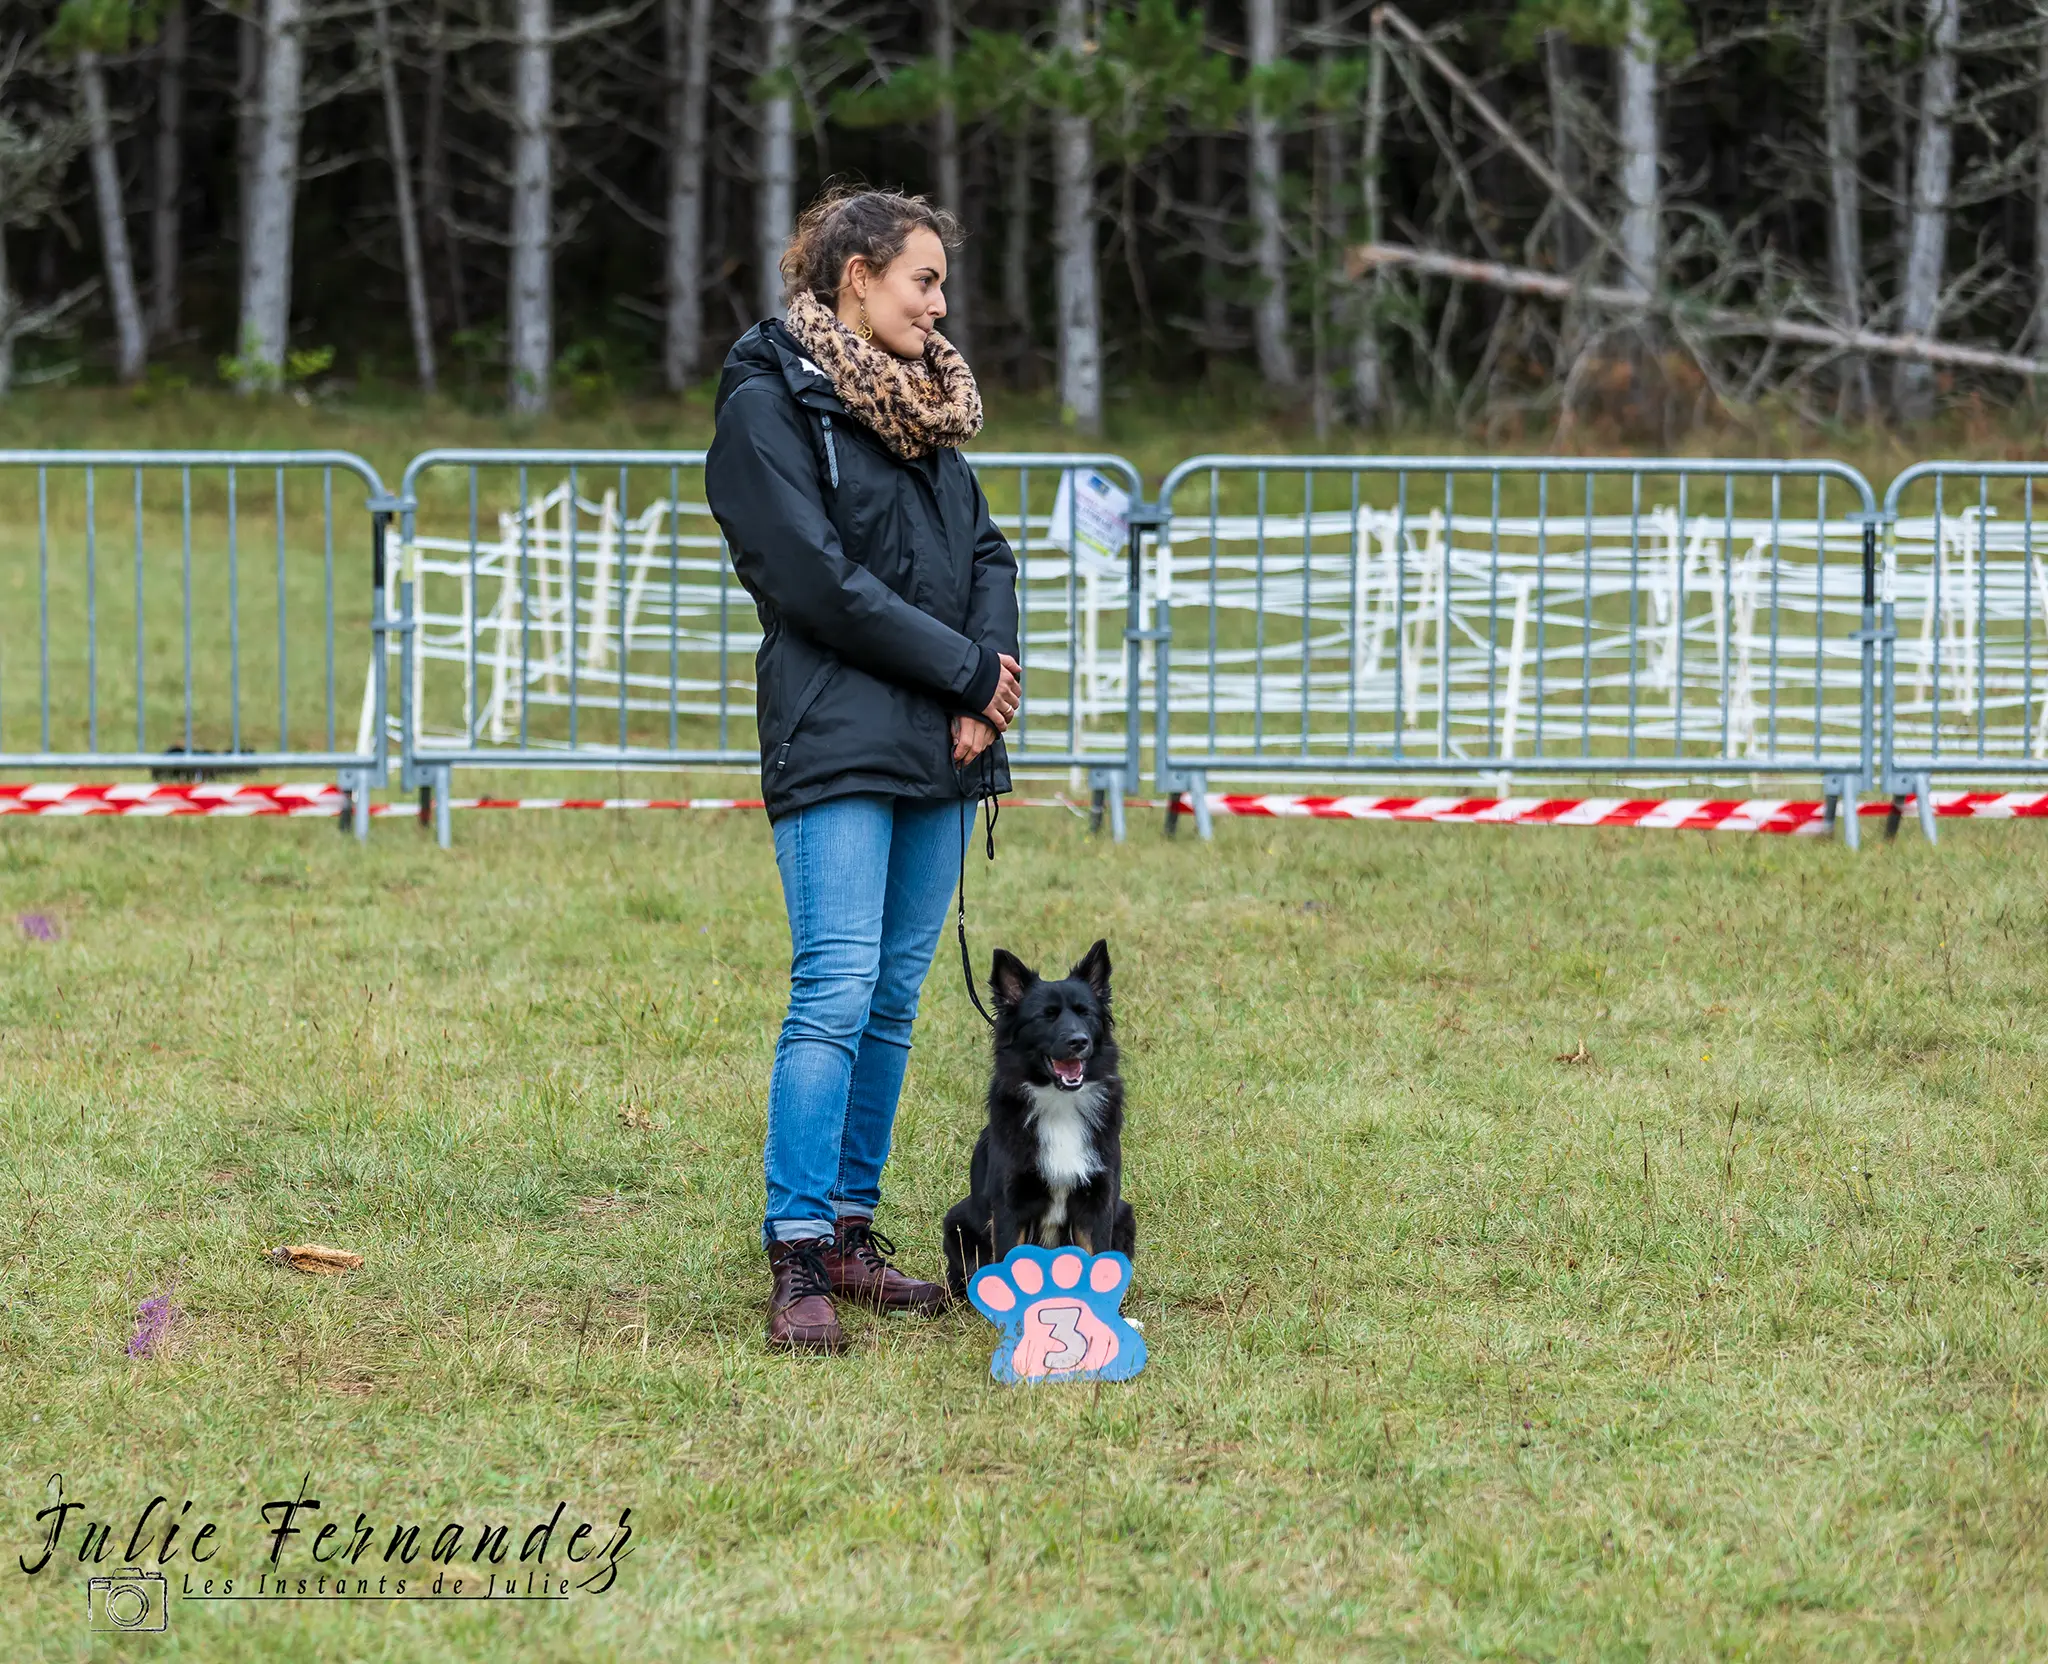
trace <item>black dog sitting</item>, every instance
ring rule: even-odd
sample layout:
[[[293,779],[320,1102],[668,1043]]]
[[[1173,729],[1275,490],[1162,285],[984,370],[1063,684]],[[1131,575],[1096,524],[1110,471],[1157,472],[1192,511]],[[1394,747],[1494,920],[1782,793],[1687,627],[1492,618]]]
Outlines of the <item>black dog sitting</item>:
[[[1021,1241],[1044,1247],[1076,1246],[1091,1253],[1112,1249],[1134,1257],[1136,1219],[1120,1193],[1123,1096],[1110,1005],[1110,961],[1106,942],[1098,940],[1062,981],[1045,981],[1002,948],[994,953],[990,982],[995,1004],[994,1067],[988,1097],[988,1121],[971,1154],[970,1194],[948,1211],[943,1228],[950,1291],[963,1299],[969,1277],[983,1265],[999,1261]]]

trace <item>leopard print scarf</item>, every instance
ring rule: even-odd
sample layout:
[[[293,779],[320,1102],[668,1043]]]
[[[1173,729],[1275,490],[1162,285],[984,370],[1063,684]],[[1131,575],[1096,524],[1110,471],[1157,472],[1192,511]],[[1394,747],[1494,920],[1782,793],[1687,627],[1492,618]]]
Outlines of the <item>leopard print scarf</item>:
[[[786,323],[792,335],[830,380],[849,413],[870,429],[895,456],[908,461],[973,440],[983,424],[983,408],[973,376],[958,350],[935,331],[928,336],[921,360],[906,360],[872,342],[863,341],[814,295],[805,291],[790,301]]]

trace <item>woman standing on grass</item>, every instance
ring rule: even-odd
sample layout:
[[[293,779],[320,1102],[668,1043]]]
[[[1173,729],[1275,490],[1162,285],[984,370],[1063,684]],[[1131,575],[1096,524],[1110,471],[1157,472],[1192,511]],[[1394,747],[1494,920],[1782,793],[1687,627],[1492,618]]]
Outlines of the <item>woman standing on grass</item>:
[[[763,625],[756,689],[763,786],[792,935],[791,993],[770,1076],[764,1160],[771,1347],[835,1351],[845,1344],[832,1299],[847,1295],[887,1309],[937,1309],[947,1294],[888,1265],[894,1247],[872,1227],[919,1000],[962,861],[962,800],[1010,787],[1001,739],[1020,702],[1014,557],[958,447],[978,433],[983,411],[971,372],[936,329],[957,222],[922,198],[878,191],[830,192],[805,211],[781,260],[788,317],[755,325],[732,348],[722,369],[706,493]]]

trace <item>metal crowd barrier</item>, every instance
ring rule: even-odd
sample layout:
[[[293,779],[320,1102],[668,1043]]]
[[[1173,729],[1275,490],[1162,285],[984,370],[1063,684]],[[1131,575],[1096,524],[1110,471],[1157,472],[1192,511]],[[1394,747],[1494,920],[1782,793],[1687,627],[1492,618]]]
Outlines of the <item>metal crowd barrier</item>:
[[[402,786],[430,793],[438,839],[446,845],[454,769],[758,768],[753,677],[758,621],[704,497],[702,451],[441,449],[413,458],[400,485],[404,566],[398,588]],[[1075,770],[1121,839],[1124,798],[1138,780],[1140,650],[1132,622],[1144,518],[1137,470],[1117,456],[982,452],[968,457],[1018,560],[1024,699],[1006,742],[1014,770]]]
[[[1864,477],[1840,463],[1675,459],[1196,456],[1164,480],[1150,590],[1158,643],[1155,772],[1163,794],[1189,793],[1204,837],[1208,778],[1470,777],[1572,779],[1755,781],[1766,776],[1819,775],[1831,821],[1856,843],[1855,800],[1875,782],[1876,500]]]
[[[351,805],[345,824],[367,837],[369,790],[386,778],[383,653],[373,651],[361,717],[345,707],[338,680],[385,631],[384,558],[386,526],[396,504],[367,460],[339,451],[169,451],[24,449],[0,451],[0,593],[11,628],[0,632],[0,769],[150,769],[160,780],[218,777],[263,770],[307,770],[335,777]],[[354,564],[364,529],[369,534],[368,572]],[[21,624],[32,617],[34,648],[24,654]],[[367,509],[367,529],[342,525]]]
[[[1895,819],[1908,792],[1914,795],[1924,833],[1935,838],[1931,777],[1936,773],[1987,783],[2048,776],[2048,588],[2048,525],[2036,532],[2037,482],[2048,481],[2048,464],[1931,461],[1914,464],[1893,480],[1884,498],[1887,537],[1883,581],[1883,656],[1880,699],[1883,729],[1883,792],[1893,798]]]
[[[1923,831],[1934,837],[1933,776],[2010,784],[2048,775],[2048,571],[2034,507],[2048,464],[1916,463],[1891,482],[1881,509],[1864,477],[1838,462],[1446,457],[1195,457],[1172,469],[1154,505],[1119,456],[979,452],[968,457],[1018,558],[1025,700],[1006,742],[1018,772],[1066,772],[1121,838],[1147,735],[1171,830],[1184,792],[1206,836],[1208,782],[1472,779],[1728,784],[1814,775],[1852,845],[1860,794],[1915,795]],[[429,792],[443,844],[454,769],[758,767],[752,708],[757,621],[703,497],[703,451],[433,450],[414,458],[395,497],[363,458],[344,452],[0,450],[0,618],[0,769],[148,769],[163,779],[302,769],[337,779],[359,836],[396,749],[405,789]],[[371,583],[350,579],[348,518],[367,512]],[[385,574],[386,527],[401,515],[404,561],[394,594]]]

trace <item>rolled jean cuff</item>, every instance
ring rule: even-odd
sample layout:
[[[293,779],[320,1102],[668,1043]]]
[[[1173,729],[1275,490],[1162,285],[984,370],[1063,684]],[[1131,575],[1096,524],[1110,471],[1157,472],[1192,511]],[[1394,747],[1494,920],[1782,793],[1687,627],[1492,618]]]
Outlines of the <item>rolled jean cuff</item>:
[[[764,1243],[779,1241],[785,1242],[811,1239],[832,1240],[836,1234],[835,1221],[804,1219],[766,1220],[764,1228]]]

